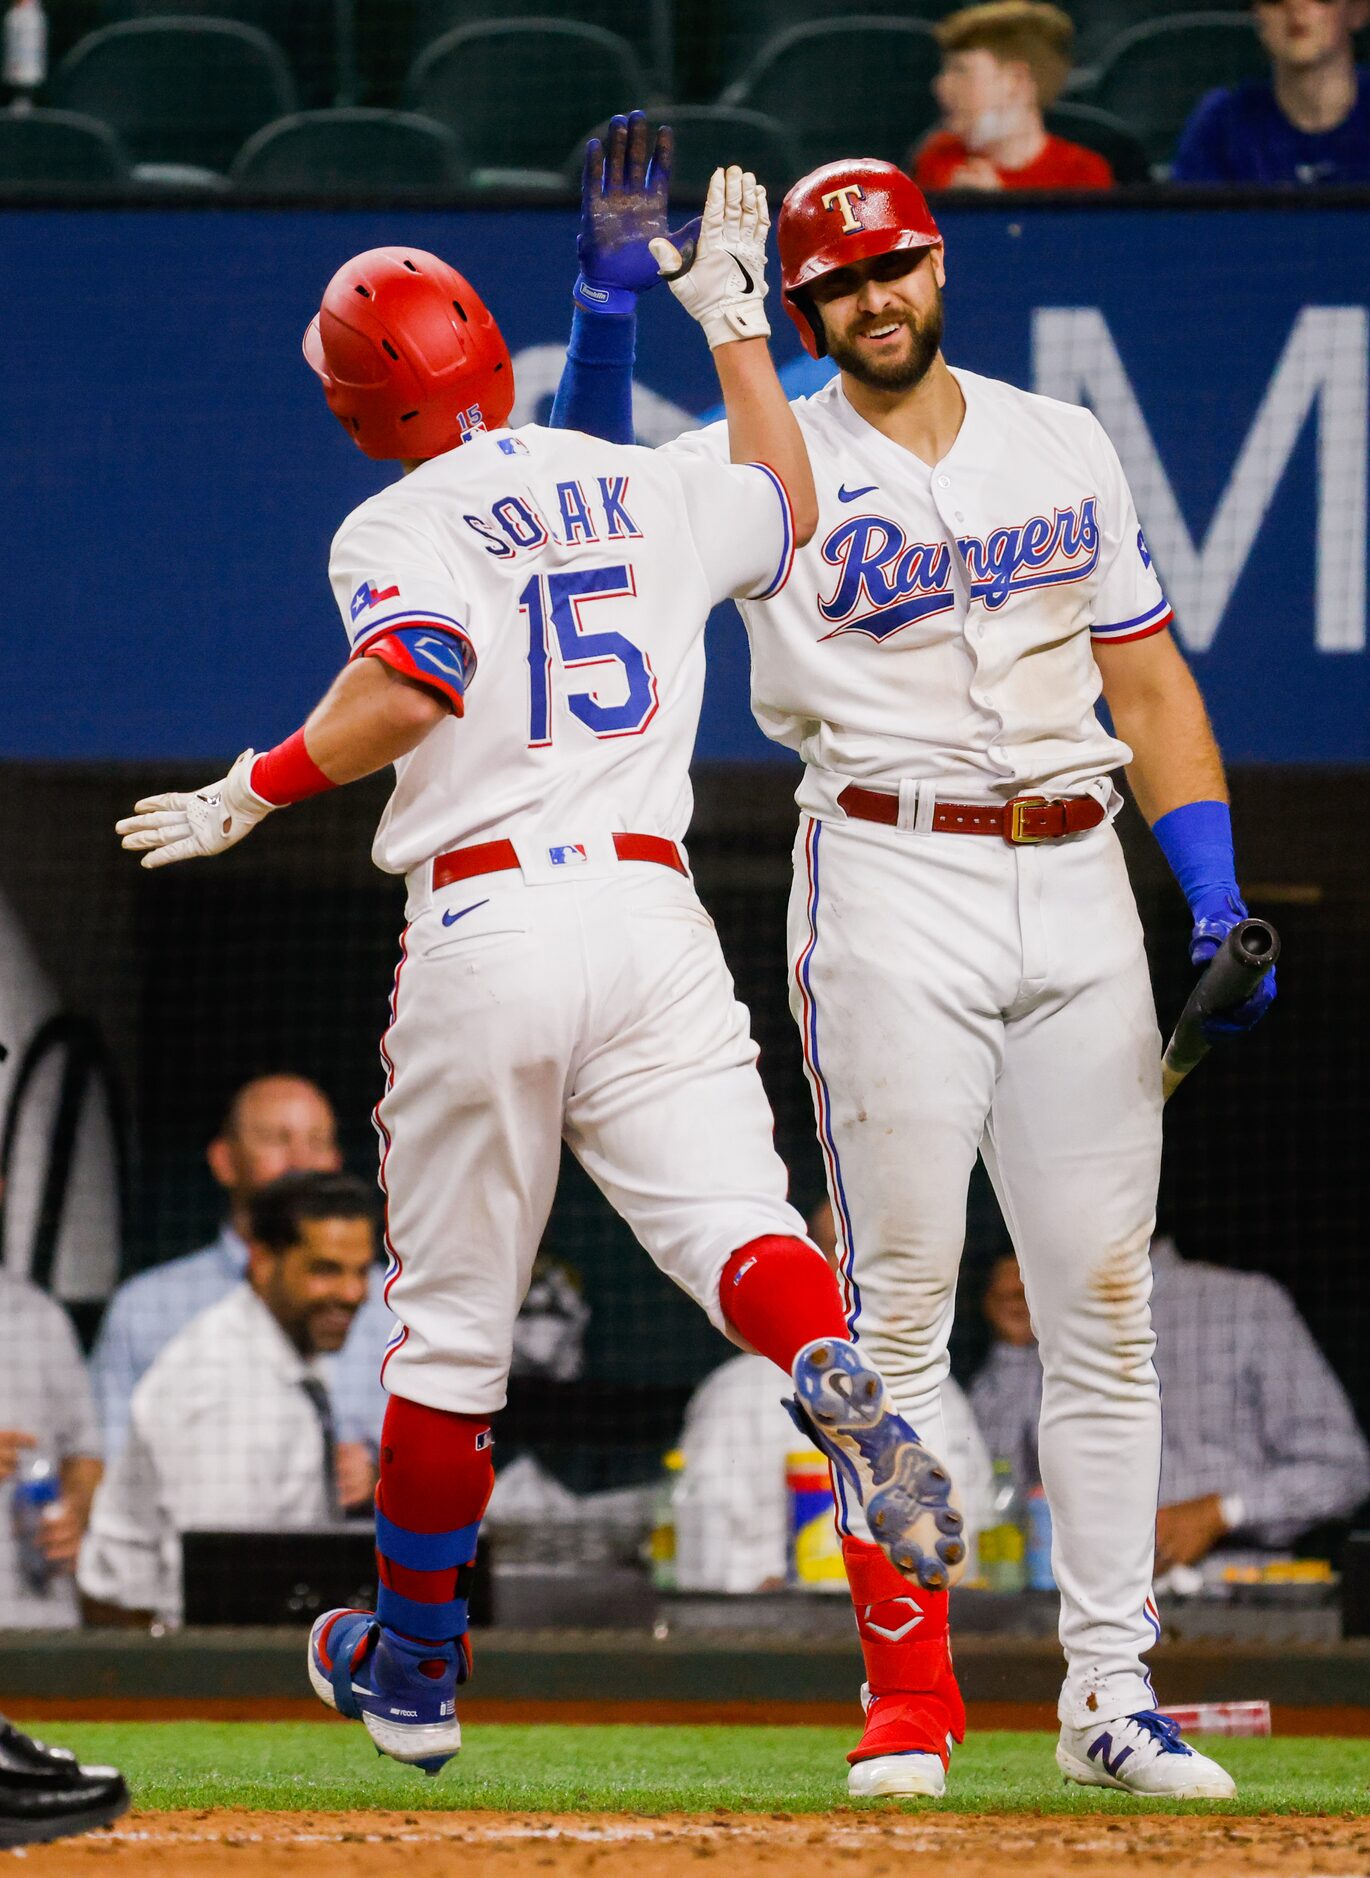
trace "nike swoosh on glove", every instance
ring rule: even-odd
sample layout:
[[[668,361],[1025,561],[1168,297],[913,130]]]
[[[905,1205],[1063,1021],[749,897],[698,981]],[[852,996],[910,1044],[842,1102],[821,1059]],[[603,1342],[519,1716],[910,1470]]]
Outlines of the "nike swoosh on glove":
[[[257,753],[250,748],[241,754],[226,777],[193,793],[171,792],[139,800],[132,815],[115,824],[124,849],[142,853],[142,867],[153,870],[183,860],[214,856],[237,844],[276,806],[253,792],[248,778]]]
[[[694,250],[683,253],[675,241],[657,237],[648,244],[674,296],[701,325],[711,349],[726,343],[768,336],[770,329],[765,310],[766,239],[770,221],[765,189],[751,173],[732,166],[713,172]]]
[[[1201,896],[1192,906],[1194,921],[1190,945],[1190,960],[1196,966],[1205,966],[1218,950],[1228,933],[1250,915],[1240,895],[1229,889],[1217,888]],[[1231,1011],[1204,1019],[1202,1027],[1204,1036],[1209,1041],[1240,1035],[1248,1031],[1260,1020],[1276,997],[1276,976],[1273,967],[1247,1001]]]

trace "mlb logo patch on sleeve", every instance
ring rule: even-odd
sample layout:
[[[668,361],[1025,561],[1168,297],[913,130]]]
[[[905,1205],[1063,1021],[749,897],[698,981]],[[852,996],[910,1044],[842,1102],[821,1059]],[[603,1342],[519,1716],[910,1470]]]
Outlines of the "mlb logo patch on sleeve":
[[[584,844],[565,844],[549,847],[548,852],[550,862],[554,866],[576,866],[586,861],[586,850]]]
[[[398,585],[391,585],[381,589],[369,580],[361,584],[354,595],[350,604],[351,619],[355,622],[364,612],[389,599],[399,597],[400,589]]]

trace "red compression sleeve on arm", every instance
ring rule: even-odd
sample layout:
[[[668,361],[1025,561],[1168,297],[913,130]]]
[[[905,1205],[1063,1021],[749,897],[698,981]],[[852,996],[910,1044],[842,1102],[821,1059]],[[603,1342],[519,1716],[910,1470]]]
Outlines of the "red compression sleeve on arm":
[[[850,1339],[838,1283],[820,1252],[799,1239],[776,1235],[755,1239],[732,1254],[724,1267],[719,1290],[720,1309],[727,1322],[749,1345],[788,1372],[800,1347],[819,1338]]]
[[[302,728],[273,749],[257,757],[251,768],[249,779],[252,790],[276,807],[286,806],[339,786],[323,772],[310,756],[306,746],[304,729]]]

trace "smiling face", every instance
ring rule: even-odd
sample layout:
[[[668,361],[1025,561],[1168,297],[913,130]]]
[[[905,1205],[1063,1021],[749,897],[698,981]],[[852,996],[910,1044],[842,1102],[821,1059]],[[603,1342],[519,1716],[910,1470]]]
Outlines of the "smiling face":
[[[358,1310],[366,1298],[375,1252],[373,1229],[368,1218],[321,1218],[302,1221],[299,1242],[279,1252],[254,1244],[249,1247],[249,1274],[252,1285],[301,1354],[307,1357],[339,1350]]]
[[[1260,38],[1275,65],[1291,72],[1307,70],[1328,62],[1352,57],[1352,35],[1365,25],[1370,8],[1366,0],[1257,0],[1253,13]]]
[[[929,248],[900,250],[836,269],[819,277],[808,289],[831,356],[840,369],[875,390],[909,391],[923,380],[939,351],[943,329],[942,288],[946,281],[941,243]]]

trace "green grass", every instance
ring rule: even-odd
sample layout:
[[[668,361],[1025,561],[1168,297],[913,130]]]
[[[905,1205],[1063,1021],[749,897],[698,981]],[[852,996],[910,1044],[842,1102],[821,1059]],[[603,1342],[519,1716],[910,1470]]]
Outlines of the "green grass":
[[[126,1772],[138,1805],[156,1809],[224,1807],[286,1811],[363,1809],[494,1809],[527,1812],[642,1813],[732,1811],[814,1813],[845,1805],[846,1730],[822,1727],[592,1726],[474,1724],[458,1761],[434,1781],[377,1756],[359,1727],[320,1723],[183,1723],[43,1724],[37,1732],[56,1738],[88,1760],[112,1761]],[[1240,1800],[1200,1804],[1217,1813],[1370,1814],[1370,1744],[1362,1740],[1287,1738],[1219,1741],[1208,1744],[1239,1781]],[[1052,1758],[1054,1737],[1045,1734],[983,1733],[956,1753],[953,1793],[934,1810],[968,1813],[1112,1813],[1136,1808],[1124,1795],[1063,1787]]]

